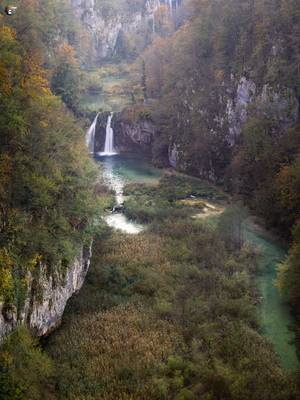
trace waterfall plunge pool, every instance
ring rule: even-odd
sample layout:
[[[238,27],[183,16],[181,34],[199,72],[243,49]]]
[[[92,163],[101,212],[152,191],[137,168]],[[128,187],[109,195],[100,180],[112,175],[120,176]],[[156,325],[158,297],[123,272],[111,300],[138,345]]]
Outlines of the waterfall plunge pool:
[[[143,161],[132,158],[124,160],[124,156],[119,156],[114,147],[114,133],[111,124],[113,116],[113,112],[111,112],[107,120],[105,142],[103,152],[95,153],[95,134],[97,121],[99,112],[86,133],[86,144],[89,151],[101,165],[102,176],[105,184],[115,192],[115,206],[122,206],[124,199],[123,191],[126,184],[130,182],[149,182],[149,180],[154,180],[158,181],[161,175],[160,171],[145,163],[143,168]],[[104,218],[107,224],[111,227],[129,234],[139,234],[144,228],[143,226],[127,219],[125,215],[120,212],[114,212]]]
[[[112,190],[115,192],[116,205],[121,205],[124,201],[124,194],[123,194],[125,185],[129,183],[134,183],[157,184],[164,172],[154,167],[145,161],[136,156],[130,155],[113,155],[107,156],[100,154],[94,154],[95,161],[100,165],[101,173],[105,184]],[[138,234],[144,230],[143,226],[135,222],[128,219],[125,215],[120,212],[115,212],[104,216],[105,220],[108,225],[113,228],[129,234]]]

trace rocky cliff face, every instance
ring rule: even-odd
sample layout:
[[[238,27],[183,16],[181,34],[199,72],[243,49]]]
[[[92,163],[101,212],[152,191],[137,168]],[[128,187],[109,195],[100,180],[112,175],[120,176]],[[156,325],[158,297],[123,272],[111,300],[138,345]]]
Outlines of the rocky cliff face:
[[[153,31],[154,21],[154,13],[160,4],[160,0],[145,0],[140,9],[135,9],[129,13],[124,10],[117,10],[114,13],[113,9],[106,13],[105,10],[97,9],[96,5],[94,0],[70,0],[72,6],[76,15],[91,34],[93,40],[95,61],[99,62],[104,59],[109,59],[118,54],[118,51],[122,52],[122,45],[121,43],[124,39],[124,35],[129,35],[133,33],[139,34],[142,38]]]
[[[289,125],[297,120],[299,103],[297,99],[291,90],[283,88],[274,88],[268,85],[267,83],[263,85],[262,89],[259,91],[255,82],[247,77],[242,76],[233,90],[233,96],[227,100],[227,105],[225,117],[228,122],[229,129],[228,134],[228,141],[231,145],[235,144],[236,140],[240,134],[249,114],[251,111],[251,107],[264,112],[267,116],[275,121],[279,125]]]
[[[120,0],[120,6],[114,9],[113,3],[110,7],[97,7],[95,0],[70,0],[71,5],[74,10],[76,16],[90,33],[92,37],[94,52],[94,61],[99,63],[103,60],[110,59],[115,56],[122,58],[127,58],[130,54],[130,49],[125,47],[131,42],[134,42],[133,47],[138,54],[151,39],[151,35],[155,32],[156,26],[156,12],[163,4],[169,12],[171,16],[175,16],[175,11],[181,4],[183,0],[141,0],[135,4],[128,3],[126,8]]]
[[[175,143],[170,145],[169,144],[168,153],[168,158],[170,166],[176,169],[177,167],[180,155],[180,152],[179,152],[177,147]]]
[[[27,276],[28,285],[26,299],[22,310],[17,312],[15,306],[8,306],[0,303],[0,342],[3,341],[4,337],[16,328],[19,324],[26,324],[35,335],[40,336],[48,334],[59,325],[66,305],[69,298],[80,289],[83,283],[90,264],[91,248],[83,248],[78,256],[65,272],[48,273],[46,265],[40,264],[39,278],[35,278],[31,275]]]
[[[146,153],[151,153],[152,144],[156,133],[156,128],[154,124],[150,119],[141,117],[135,121],[131,121],[124,117],[123,113],[118,113],[113,122],[113,127],[115,134],[115,142],[117,147],[120,152],[130,151],[134,151]]]
[[[211,134],[215,134],[219,131],[224,131],[227,133],[225,138],[229,147],[233,147],[241,133],[244,125],[252,114],[258,111],[265,114],[278,128],[287,127],[297,121],[299,110],[299,103],[293,92],[289,89],[282,87],[273,87],[266,83],[260,87],[255,81],[248,76],[243,75],[239,78],[232,77],[231,81],[223,84],[225,95],[215,100],[218,105],[219,114],[210,114],[203,110],[201,112],[209,115],[209,126],[211,126]],[[169,147],[169,164],[173,167],[185,171],[185,167],[188,163],[185,156],[182,143],[177,142],[176,138],[172,138]],[[212,164],[209,172],[209,176],[214,177],[214,167]],[[187,104],[190,101],[186,99]]]

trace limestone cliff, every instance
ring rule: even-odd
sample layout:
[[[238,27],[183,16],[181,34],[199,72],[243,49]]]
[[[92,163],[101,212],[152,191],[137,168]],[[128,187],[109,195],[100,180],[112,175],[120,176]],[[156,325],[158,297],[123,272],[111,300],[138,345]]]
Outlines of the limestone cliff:
[[[287,125],[296,121],[298,113],[298,101],[293,92],[285,88],[274,88],[265,83],[260,91],[257,88],[255,81],[242,75],[233,91],[233,95],[227,99],[226,117],[229,126],[228,137],[228,141],[232,146],[241,132],[243,124],[247,121],[251,106],[255,109],[261,110],[280,125]]]
[[[70,0],[71,5],[74,10],[76,16],[81,22],[90,34],[92,38],[94,54],[94,62],[98,63],[104,60],[109,60],[115,57],[124,59],[130,56],[131,51],[135,52],[134,57],[138,54],[151,39],[151,36],[155,30],[155,14],[161,5],[165,5],[171,14],[181,4],[182,0],[142,0],[130,3],[129,1],[125,7],[121,0],[116,4],[104,3],[99,5],[95,0]]]
[[[127,151],[134,151],[146,153],[151,153],[151,149],[156,132],[156,128],[152,120],[145,116],[141,116],[134,120],[127,119],[126,112],[122,112],[117,114],[113,122],[113,126],[115,134],[115,140],[117,148],[122,152]]]
[[[12,331],[19,325],[26,324],[35,335],[42,336],[49,333],[59,325],[66,305],[69,298],[80,289],[83,283],[90,264],[91,248],[83,248],[72,264],[63,272],[48,272],[46,265],[40,264],[38,277],[34,277],[30,273],[27,278],[27,292],[22,309],[17,311],[15,306],[0,304],[0,343],[8,333]]]
[[[209,116],[208,124],[211,128],[211,135],[215,134],[221,131],[225,131],[225,138],[228,144],[228,149],[232,148],[235,144],[242,131],[244,125],[251,114],[257,111],[262,112],[271,119],[278,128],[283,127],[287,127],[297,121],[299,109],[299,102],[292,90],[282,87],[273,87],[266,83],[260,86],[254,79],[245,74],[239,77],[231,77],[231,81],[223,84],[225,95],[220,96],[216,101],[218,113],[214,114],[207,113],[205,109],[198,111]],[[169,162],[172,167],[185,171],[188,164],[184,149],[184,144],[176,137],[171,136],[169,146]],[[206,172],[214,181],[214,166],[211,164],[211,171]],[[190,99],[186,99],[187,104]]]
[[[117,48],[121,47],[120,42],[122,39],[124,34],[129,34],[133,32],[141,33],[141,29],[147,25],[147,21],[151,18],[151,5],[145,4],[145,9],[137,10],[130,14],[119,12],[105,12],[105,10],[98,10],[94,0],[70,0],[76,16],[80,20],[90,33],[92,37],[94,54],[94,61],[98,62],[104,59],[110,58],[117,53]]]

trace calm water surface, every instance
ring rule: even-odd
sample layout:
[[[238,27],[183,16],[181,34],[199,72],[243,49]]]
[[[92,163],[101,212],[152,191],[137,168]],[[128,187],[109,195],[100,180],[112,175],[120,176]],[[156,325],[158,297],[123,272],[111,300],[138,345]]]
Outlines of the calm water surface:
[[[293,328],[295,328],[295,321],[291,314],[291,309],[285,302],[278,290],[274,285],[276,277],[276,271],[278,263],[285,259],[287,254],[285,249],[268,238],[262,233],[257,231],[249,225],[246,230],[246,239],[254,245],[259,247],[261,253],[259,264],[261,271],[257,277],[257,285],[262,297],[261,302],[258,307],[258,315],[262,334],[268,338],[272,343],[276,352],[279,356],[283,367],[288,371],[295,371],[299,366],[299,362],[296,354],[295,335]]]

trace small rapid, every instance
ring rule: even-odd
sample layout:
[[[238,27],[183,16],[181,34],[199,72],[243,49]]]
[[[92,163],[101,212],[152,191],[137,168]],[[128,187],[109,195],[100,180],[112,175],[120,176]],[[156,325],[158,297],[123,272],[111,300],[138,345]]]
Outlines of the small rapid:
[[[163,172],[151,166],[147,163],[134,157],[118,155],[114,157],[100,156],[103,154],[97,154],[96,161],[100,163],[102,176],[105,183],[115,194],[115,203],[116,209],[122,208],[124,201],[124,188],[127,183],[146,183],[153,184],[157,183],[162,175]],[[143,231],[145,228],[144,226],[128,219],[121,211],[116,211],[108,214],[104,217],[107,224],[114,229],[130,234],[137,234]]]

